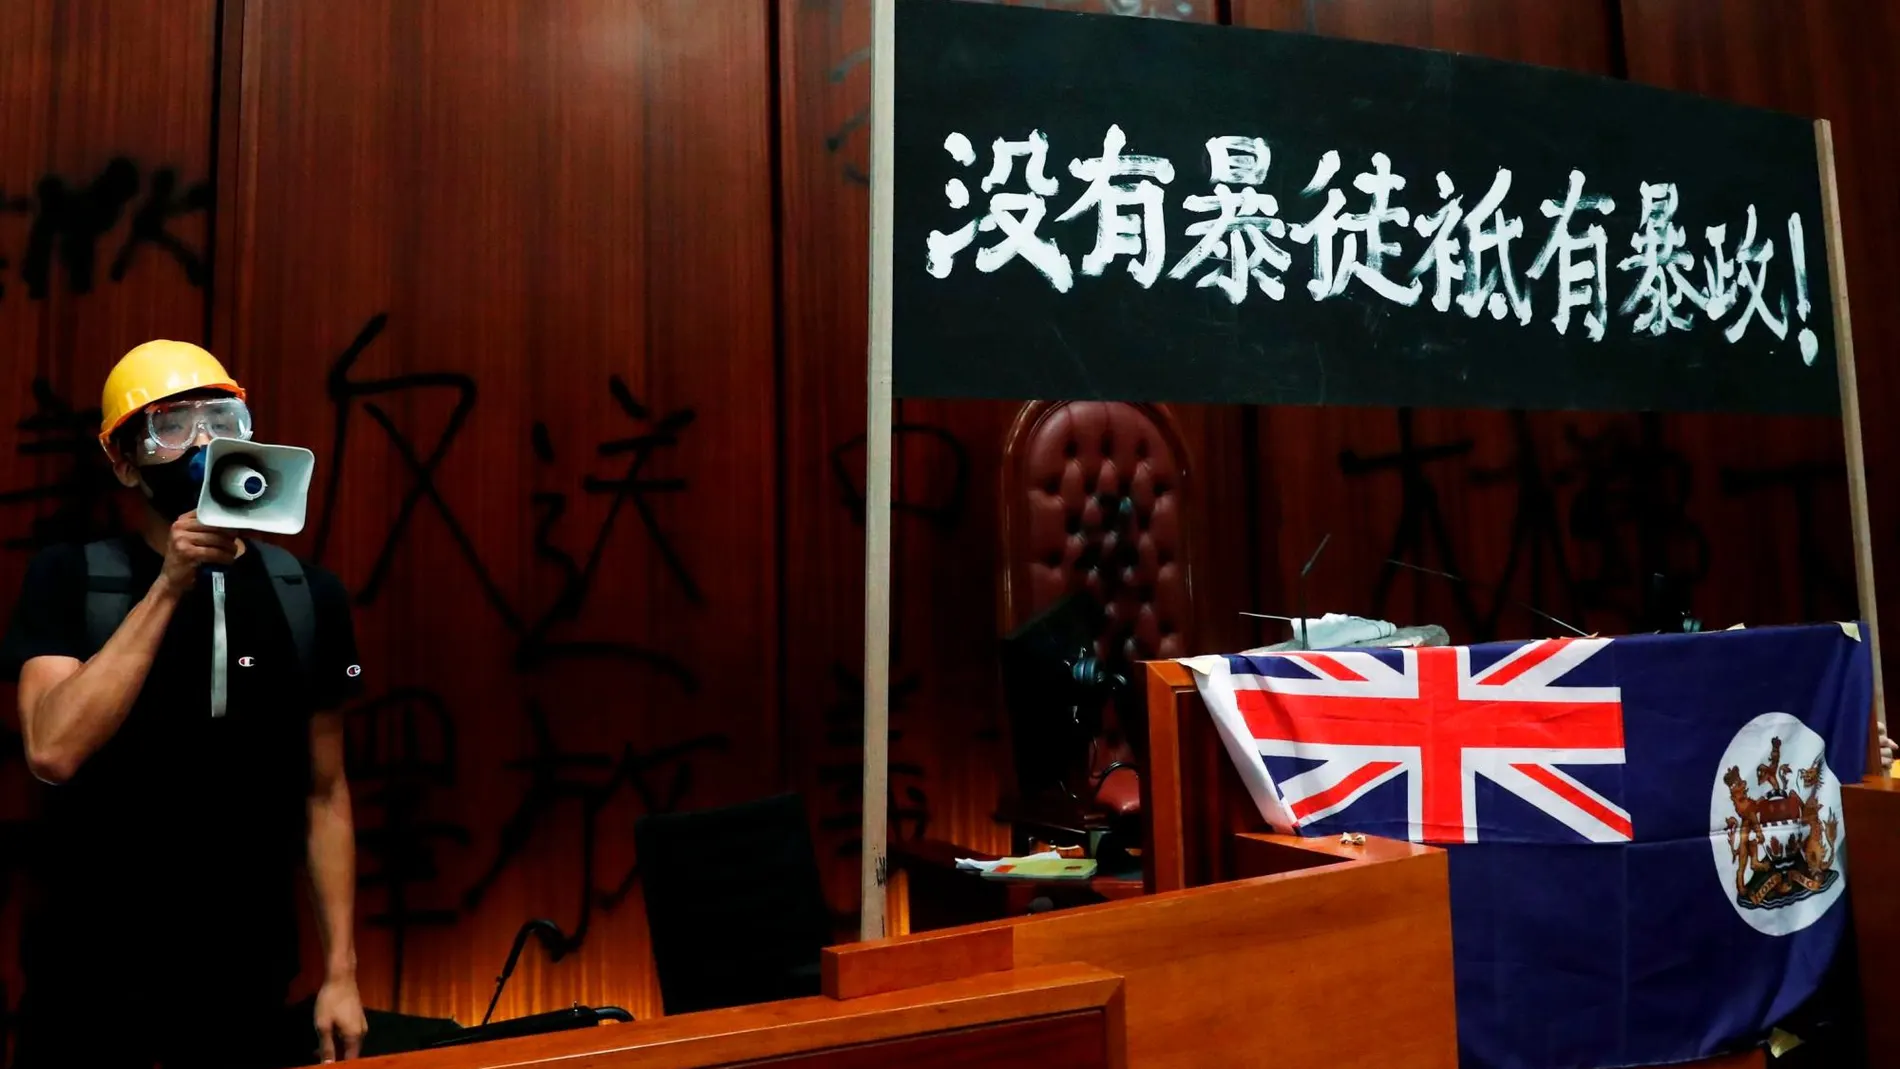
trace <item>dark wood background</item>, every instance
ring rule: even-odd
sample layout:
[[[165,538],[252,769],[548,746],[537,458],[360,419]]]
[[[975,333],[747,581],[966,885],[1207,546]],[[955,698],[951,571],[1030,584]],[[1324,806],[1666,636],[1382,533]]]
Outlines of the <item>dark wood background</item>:
[[[370,697],[350,715],[362,863],[362,982],[373,1006],[477,1020],[513,930],[531,916],[555,919],[574,947],[558,964],[530,950],[499,1015],[606,1001],[656,1015],[630,826],[640,812],[734,801],[786,785],[806,792],[841,923],[855,908],[862,568],[868,0],[415,0],[13,0],[0,6],[0,360],[11,405],[0,428],[0,591],[12,591],[34,545],[109,528],[113,508],[90,439],[99,380],[120,352],[155,335],[209,341],[255,393],[261,439],[311,445],[321,457],[311,530],[297,542],[355,590]],[[1194,468],[1198,632],[1210,650],[1270,639],[1239,611],[1292,612],[1298,566],[1331,533],[1306,595],[1312,607],[1444,623],[1462,638],[1548,633],[1519,601],[1608,634],[1639,625],[1646,573],[1680,572],[1711,626],[1846,616],[1855,610],[1838,422],[1209,407],[1177,410]],[[1900,12],[1848,0],[1045,0],[1045,6],[1214,21],[1445,48],[1610,74],[1830,118],[1835,122],[1879,567],[1900,583],[1893,473],[1900,427],[1882,415],[1900,391],[1900,208],[1886,177],[1896,157]],[[893,725],[894,834],[1003,846],[991,819],[1003,747],[995,675],[1001,446],[1014,405],[910,401],[899,406]],[[0,1015],[18,1000],[12,953],[21,837],[34,794],[10,736],[0,750]],[[1379,570],[1393,550],[1473,580],[1466,586]]]

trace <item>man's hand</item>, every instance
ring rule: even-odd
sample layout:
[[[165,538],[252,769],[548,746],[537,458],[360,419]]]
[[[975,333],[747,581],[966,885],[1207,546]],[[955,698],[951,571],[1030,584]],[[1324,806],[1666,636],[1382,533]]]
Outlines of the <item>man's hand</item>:
[[[314,1022],[318,1036],[318,1053],[322,1063],[355,1059],[360,1055],[367,1024],[357,985],[353,977],[336,977],[325,981],[315,1000]]]
[[[172,524],[166,544],[160,578],[170,589],[181,593],[193,588],[199,568],[206,566],[223,566],[231,564],[237,557],[238,539],[234,534],[199,524],[195,510],[185,514]]]
[[[1896,754],[1896,745],[1893,740],[1888,737],[1886,726],[1882,725],[1879,730],[1879,743],[1881,758],[1882,773],[1890,775]]]

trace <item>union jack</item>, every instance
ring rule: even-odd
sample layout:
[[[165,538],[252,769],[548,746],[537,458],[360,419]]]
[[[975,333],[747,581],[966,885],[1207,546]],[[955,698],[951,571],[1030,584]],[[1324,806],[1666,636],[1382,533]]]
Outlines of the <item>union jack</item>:
[[[1624,763],[1621,692],[1617,687],[1560,685],[1558,681],[1603,650],[1609,639],[1529,641],[1474,673],[1470,647],[1283,653],[1257,658],[1201,658],[1194,662],[1206,702],[1238,767],[1269,822],[1292,830],[1341,812],[1375,788],[1405,776],[1409,833],[1414,842],[1478,842],[1476,783],[1481,775],[1592,842],[1626,842],[1634,836],[1629,813],[1557,766]],[[1320,762],[1276,784],[1262,760],[1273,756]]]

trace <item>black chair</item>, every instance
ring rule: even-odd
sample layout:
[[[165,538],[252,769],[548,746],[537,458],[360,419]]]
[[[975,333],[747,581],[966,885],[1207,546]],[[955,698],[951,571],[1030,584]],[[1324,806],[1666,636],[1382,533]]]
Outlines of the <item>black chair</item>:
[[[819,994],[819,952],[830,942],[831,922],[804,807],[798,796],[788,794],[719,809],[639,818],[634,829],[649,931],[665,1013],[669,1015]]]

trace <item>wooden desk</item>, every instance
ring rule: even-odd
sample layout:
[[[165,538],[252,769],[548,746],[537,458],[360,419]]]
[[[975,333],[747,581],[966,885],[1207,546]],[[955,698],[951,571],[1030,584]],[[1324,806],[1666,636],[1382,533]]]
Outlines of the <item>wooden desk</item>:
[[[1895,971],[1900,958],[1900,889],[1900,782],[1876,773],[1842,789],[1848,863],[1848,896],[1852,906],[1870,1067],[1900,1066],[1900,972]]]
[[[1267,830],[1232,764],[1203,705],[1190,670],[1175,661],[1147,663],[1148,754],[1141,783],[1144,818],[1144,874],[1149,890],[1162,891],[1210,884],[1235,877],[1239,872],[1233,852],[1236,833]]]
[[[366,1069],[518,1069],[540,1065],[562,1069],[687,1069],[718,1066],[771,1066],[777,1069],[878,1069],[899,1064],[907,1069],[946,1069],[974,1064],[1011,1069],[1126,1069],[1121,978],[1087,965],[1066,964],[992,973],[858,999],[810,998],[369,1060],[359,1063]]]
[[[1037,898],[1047,898],[1052,907],[1059,909],[1129,898],[1145,893],[1142,878],[1100,875],[1088,880],[991,880],[976,872],[956,869],[956,859],[995,860],[995,855],[967,849],[943,840],[921,839],[891,842],[889,849],[892,867],[903,874],[901,885],[906,901],[894,912],[908,918],[908,931],[919,932],[1028,914]]]
[[[878,994],[989,970],[1081,962],[1123,977],[1129,1060],[1137,1069],[1218,1069],[1255,1063],[1302,1069],[1455,1069],[1457,1062],[1447,867],[1444,853],[1431,847],[1384,842],[1363,856],[1256,878],[838,948],[825,952],[825,991],[841,997]],[[1376,1023],[1365,1017],[1366,1007],[1377,1007]]]

